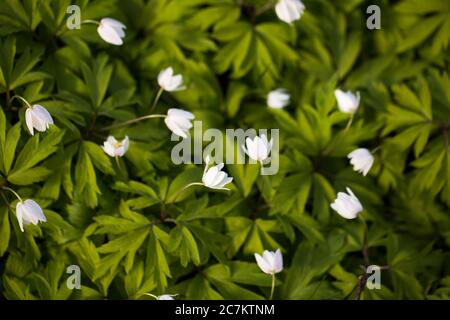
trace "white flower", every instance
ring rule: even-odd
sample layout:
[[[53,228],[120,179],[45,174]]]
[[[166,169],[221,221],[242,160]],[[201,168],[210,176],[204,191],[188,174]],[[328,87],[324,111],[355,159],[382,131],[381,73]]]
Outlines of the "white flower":
[[[46,218],[41,208],[34,200],[28,199],[23,202],[19,201],[16,206],[16,215],[21,231],[24,232],[24,228],[23,226],[30,223],[36,225],[41,221],[46,223]]]
[[[253,140],[249,137],[246,138],[246,147],[243,145],[242,147],[245,153],[252,159],[256,161],[263,161],[268,158],[268,156],[271,151],[273,144],[273,139],[271,139],[269,143],[265,134],[261,134],[261,139],[259,136],[255,136]]]
[[[352,114],[356,112],[359,106],[360,100],[360,95],[358,91],[355,96],[355,94],[354,94],[350,91],[345,92],[339,89],[334,91],[337,100],[338,106],[341,111],[345,113],[350,113]]]
[[[277,15],[279,19],[285,22],[290,24],[295,21],[300,19],[305,9],[305,7],[303,3],[299,0],[279,0],[275,7],[275,10]]]
[[[165,295],[161,295],[157,297],[157,300],[173,300],[175,299],[172,297],[176,295],[163,294]]]
[[[202,183],[207,187],[214,189],[224,190],[228,190],[230,189],[223,187],[232,181],[233,179],[232,177],[228,177],[227,172],[221,171],[224,167],[224,163],[221,163],[208,169],[210,161],[210,157],[208,155],[205,160],[206,163],[202,179]]]
[[[181,137],[186,138],[190,128],[193,126],[191,122],[195,117],[192,113],[180,109],[174,108],[168,109],[167,115],[164,120],[167,126],[172,132]]]
[[[270,92],[267,97],[267,102],[268,106],[272,108],[279,109],[283,108],[289,104],[290,100],[290,96],[286,91],[285,89],[278,89]]]
[[[256,253],[254,254],[256,260],[259,267],[264,273],[273,275],[273,274],[281,272],[283,269],[283,258],[280,249],[276,249],[278,250],[275,252],[264,250],[263,254],[262,256]]]
[[[359,172],[366,176],[370,169],[374,161],[374,157],[373,156],[369,150],[364,148],[359,148],[349,153],[347,157],[349,158],[354,170]]]
[[[123,40],[125,33],[123,29],[126,29],[126,26],[120,22],[114,19],[110,18],[102,18],[99,25],[97,31],[101,38],[106,42],[110,44],[117,45],[119,46],[123,44]]]
[[[331,208],[335,210],[341,216],[346,219],[353,219],[357,217],[359,212],[363,211],[363,207],[358,199],[353,193],[350,188],[346,188],[348,194],[341,192],[338,193],[337,198],[334,203],[331,204]]]
[[[113,136],[108,136],[107,140],[103,144],[102,148],[105,152],[107,154],[112,157],[116,157],[117,156],[121,157],[125,154],[128,149],[129,145],[129,139],[127,135],[122,141],[120,141],[116,140]]]
[[[174,75],[174,71],[172,67],[168,67],[160,72],[158,76],[158,83],[162,89],[163,88],[166,91],[172,92],[173,91],[178,91],[186,89],[183,85],[183,78],[181,74],[177,75]]]
[[[34,135],[34,128],[39,131],[42,132],[49,128],[49,125],[54,123],[52,118],[49,112],[42,106],[37,104],[30,107],[26,109],[25,116],[26,124],[31,134]]]

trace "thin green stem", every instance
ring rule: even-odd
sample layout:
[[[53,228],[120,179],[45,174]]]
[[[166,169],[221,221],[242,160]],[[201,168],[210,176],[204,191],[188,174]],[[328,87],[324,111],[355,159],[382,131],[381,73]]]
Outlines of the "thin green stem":
[[[152,105],[149,111],[150,112],[154,109],[159,101],[160,98],[164,90],[162,87],[158,90],[158,91],[156,95]]]
[[[322,153],[323,155],[327,155],[331,153],[337,146],[338,140],[334,139],[333,144],[326,148]],[[344,130],[343,130],[340,138],[342,139],[347,133],[352,124],[354,116],[354,114],[351,114],[350,118]]]
[[[99,131],[106,131],[112,129],[121,127],[148,119],[155,118],[165,118],[166,116],[167,115],[159,114],[155,114],[153,115],[148,115],[140,117],[130,120],[120,123],[112,125],[99,129]]]
[[[154,295],[150,293],[144,293],[144,295],[150,296],[157,300],[158,300],[158,296]]]
[[[178,197],[183,191],[192,186],[203,186],[203,183],[199,182],[193,182],[188,184],[176,192],[174,196],[173,197],[172,202],[175,202]]]
[[[352,113],[348,122],[346,126],[345,131],[347,131],[351,126],[354,118],[354,114]]]
[[[371,150],[372,155],[373,154],[382,148],[380,147],[382,146],[379,146],[375,147],[375,148]]]
[[[276,278],[275,277],[275,273],[273,273],[272,276],[272,283],[270,296],[269,300],[272,300],[273,298],[275,286],[275,282]]]
[[[115,156],[115,159],[119,172],[121,171],[121,167],[119,159],[119,156]]]
[[[88,20],[84,20],[80,23],[83,24],[90,24],[88,23],[93,24],[100,25],[100,22],[98,21],[92,20],[86,19]]]
[[[364,234],[362,252],[364,260],[365,267],[369,266],[370,265],[370,261],[368,251],[369,247],[368,240],[368,228],[366,220],[365,220],[361,214],[359,216],[361,221],[362,221],[364,228]]]
[[[5,190],[7,190],[11,192],[17,197],[20,202],[23,202],[21,198],[18,194],[17,192],[10,188],[5,186],[1,187]]]
[[[31,106],[29,102],[24,98],[18,95],[13,95],[15,96],[11,97],[10,101],[11,103],[14,99],[15,98],[20,100],[26,104],[27,106],[27,107],[31,108]]]
[[[264,13],[270,10],[271,10],[274,5],[274,1],[272,0],[270,0],[268,3],[255,12],[255,17],[259,16]]]

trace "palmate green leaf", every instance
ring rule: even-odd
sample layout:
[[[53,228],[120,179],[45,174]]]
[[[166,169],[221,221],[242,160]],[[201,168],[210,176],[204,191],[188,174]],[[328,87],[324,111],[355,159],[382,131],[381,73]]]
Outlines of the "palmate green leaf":
[[[227,97],[227,112],[230,117],[234,117],[239,110],[241,104],[243,99],[249,90],[249,89],[245,84],[237,82],[232,82],[228,90]]]
[[[84,141],[83,146],[90,157],[95,167],[97,168],[104,173],[109,174],[113,174],[115,173],[112,167],[112,165],[110,159],[105,153],[99,145],[93,143],[88,141]]]
[[[281,233],[282,231],[277,220],[269,220],[257,219],[253,221],[251,219],[251,228],[245,241],[242,248],[244,254],[248,255],[252,255],[255,253],[262,253],[265,249],[275,250],[279,248],[282,249],[282,245],[277,242],[269,233]]]
[[[0,92],[12,90],[27,83],[50,78],[50,75],[41,71],[32,71],[33,69],[40,60],[43,53],[42,49],[31,49],[27,47],[21,54],[17,61],[13,61],[16,55],[16,42],[14,36],[6,39],[2,45],[2,51],[0,55]]]
[[[114,254],[117,252],[123,252],[127,254],[124,267],[126,272],[128,273],[133,265],[136,252],[141,246],[147,237],[149,233],[149,229],[140,229],[114,239],[103,245],[96,250],[101,254]],[[102,270],[95,274],[99,277],[103,275]]]
[[[323,274],[341,259],[341,255],[338,251],[339,247],[339,243],[335,243],[334,246],[326,243],[323,243],[319,245],[313,245],[304,241],[298,248],[293,259],[291,268],[290,268],[286,279],[283,286],[283,298],[288,299],[306,299],[321,298],[321,294],[319,286],[320,282],[314,282],[314,279],[318,277],[323,277]],[[331,240],[328,241],[335,241],[335,239]],[[327,292],[326,287],[324,292]],[[332,299],[332,296],[327,297]]]
[[[150,221],[144,216],[136,212],[131,211],[125,202],[121,201],[119,208],[120,215],[121,217],[112,216],[108,215],[101,215],[94,218],[98,227],[95,233],[98,234],[110,234],[117,235],[127,233],[133,231],[137,231],[140,229],[145,229],[150,226]]]
[[[356,275],[346,271],[340,264],[336,264],[335,266],[330,269],[329,274],[337,280],[333,282],[333,286],[334,286],[341,290],[344,296],[348,296],[355,290],[358,283],[358,278]]]
[[[1,207],[0,210],[0,258],[4,255],[8,248],[11,232],[10,223],[9,225],[8,209],[5,207]]]
[[[218,264],[209,267],[203,272],[208,280],[220,293],[225,299],[231,299],[254,300],[260,300],[264,298],[257,294],[234,283],[233,283],[229,269],[222,265]]]
[[[280,184],[280,186],[274,198],[270,212],[271,214],[282,213],[287,213],[296,208],[298,209],[298,212],[303,213],[305,208],[306,203],[308,199],[312,184],[312,178],[311,173],[307,172],[303,173],[295,174],[284,178]]]
[[[9,129],[6,136],[6,121],[5,116],[2,110],[0,110],[0,121],[3,129],[1,133],[0,152],[1,156],[0,163],[0,167],[3,173],[8,174],[9,170],[11,169],[11,165],[14,158],[14,154],[16,150],[17,143],[20,137],[20,130],[21,124],[16,124],[13,128]]]
[[[22,124],[18,123],[10,129],[7,134],[5,142],[5,150],[3,154],[3,158],[4,172],[6,174],[8,174],[11,168],[15,153],[17,144],[19,140],[20,136],[21,129],[21,125]]]
[[[186,281],[179,286],[180,289],[186,292],[186,299],[194,299],[203,300],[207,299],[212,300],[222,300],[225,298],[219,294],[212,286],[210,282],[206,278],[200,274],[198,274],[194,277]],[[174,288],[177,289],[177,287]]]
[[[31,293],[28,285],[24,282],[16,278],[5,275],[3,279],[5,291],[5,297],[12,300],[37,300],[37,298]]]
[[[443,1],[433,0],[426,3],[416,0],[410,1],[402,1],[395,6],[394,10],[401,15],[403,14],[410,19],[400,19],[400,27],[404,34],[399,44],[398,52],[402,52],[415,47],[432,38],[432,43],[430,53],[434,56],[438,54],[442,49],[447,48],[450,40],[450,34],[448,31],[450,12],[450,6],[448,1]]]
[[[11,82],[13,66],[14,66],[14,59],[16,52],[16,41],[14,37],[9,37],[0,42],[1,46],[0,59],[0,92],[3,92],[9,89],[9,85]]]
[[[290,24],[280,21],[273,7],[266,7],[268,0],[133,0],[127,1],[79,0],[83,20],[112,17],[127,25],[123,46],[111,46],[98,35],[95,25],[83,25],[81,30],[66,30],[68,0],[4,0],[0,15],[0,185],[12,188],[24,199],[35,199],[44,210],[47,221],[28,225],[21,233],[14,210],[17,201],[13,194],[4,189],[0,211],[1,299],[153,299],[145,294],[177,294],[176,299],[268,299],[272,278],[259,269],[253,254],[281,248],[284,260],[284,270],[276,275],[275,299],[354,299],[357,280],[362,275],[364,231],[362,223],[343,219],[329,207],[338,193],[349,186],[360,200],[368,224],[370,264],[389,265],[389,270],[382,273],[382,290],[364,290],[360,299],[448,299],[450,286],[445,274],[449,244],[450,155],[448,151],[450,110],[449,44],[449,0],[382,0],[381,30],[367,32],[364,0],[304,0],[306,8],[300,20]],[[101,128],[147,114],[165,114],[170,107],[192,111],[207,129],[280,129],[278,174],[262,177],[256,164],[227,164],[224,170],[234,178],[228,193],[200,186],[183,189],[189,182],[201,182],[204,165],[173,165],[169,155],[176,142],[170,142],[170,132],[160,118],[103,132]],[[9,101],[16,94],[47,109],[56,123],[44,132],[29,135],[24,118],[25,104],[16,99]],[[155,108],[150,109],[158,89],[158,72],[171,65],[182,76],[186,89],[178,92],[163,92]],[[349,129],[344,130],[350,116],[338,110],[334,89],[361,93],[361,102]],[[118,165],[100,147],[107,136],[130,137],[130,147]],[[354,171],[347,155],[358,147],[373,150],[374,163],[366,177]],[[290,103],[281,110],[267,107],[267,93],[284,87],[290,95]],[[67,289],[65,267],[74,263],[82,269],[82,289]],[[240,145],[233,145],[236,157],[245,158]]]
[[[96,222],[100,228],[95,232],[100,234],[104,233],[113,234],[118,234],[119,236],[97,248],[97,252],[101,254],[107,254],[105,257],[98,261],[95,272],[93,276],[95,280],[103,276],[102,282],[104,291],[106,290],[115,273],[121,260],[124,259],[124,268],[126,273],[130,272],[133,266],[136,253],[141,247],[148,236],[150,231],[149,222],[146,218],[130,210],[123,201],[120,206],[120,213],[123,218],[107,216],[99,216],[95,218]],[[107,267],[103,267],[106,263]]]
[[[158,288],[162,289],[166,288],[168,283],[166,279],[172,277],[168,264],[166,256],[163,249],[161,245],[161,237],[164,233],[162,230],[155,226],[152,226],[152,231],[148,240],[146,259],[146,265],[147,267],[145,277],[151,277],[158,286]]]
[[[42,166],[38,166],[30,169],[15,171],[11,173],[8,177],[8,181],[14,184],[19,185],[29,185],[36,182],[44,180],[52,171]]]
[[[51,173],[50,169],[40,166],[34,166],[56,151],[56,146],[61,140],[65,132],[58,129],[53,129],[40,141],[39,135],[36,135],[27,142],[17,157],[13,169],[7,174],[8,181],[18,185],[28,185],[43,179]],[[5,167],[9,171],[17,142],[20,133],[19,129],[15,126],[8,133],[7,140],[11,143],[5,151],[10,152],[4,161]]]
[[[81,65],[82,74],[87,87],[91,101],[92,106],[94,110],[98,109],[102,102],[105,96],[113,70],[112,66],[108,64],[108,57],[105,55],[100,55],[93,63],[92,67],[88,67],[85,63]]]
[[[196,265],[200,265],[200,256],[197,244],[192,234],[187,227],[183,226],[177,226],[171,230],[169,237],[170,241],[168,245],[168,250],[174,254],[179,255],[181,265],[185,267],[191,261]]]
[[[228,261],[225,256],[222,249],[225,244],[229,242],[229,238],[220,234],[218,234],[212,230],[198,226],[193,224],[189,224],[188,227],[199,241],[196,245],[200,244],[204,247],[222,264],[227,265]]]
[[[205,7],[195,12],[190,21],[187,22],[191,25],[197,26],[202,30],[206,30],[212,27],[215,29],[219,29],[222,27],[229,26],[236,22],[240,18],[241,12],[238,7],[233,4],[229,3],[225,1],[221,2],[217,1],[210,1],[211,6]]]
[[[71,295],[72,291],[66,284],[66,280],[63,276],[65,273],[65,266],[63,261],[61,259],[57,260],[51,260],[47,265],[45,269],[40,272],[35,272],[31,274],[32,281],[36,282],[36,288],[39,293],[40,299],[51,300],[65,300]]]
[[[91,160],[89,156],[82,146],[79,150],[77,162],[75,168],[75,197],[86,203],[90,207],[95,207],[98,203],[98,196],[101,192],[97,184],[97,179],[95,170]]]
[[[445,149],[444,141],[433,141],[430,145],[430,149],[420,158],[410,164],[417,168],[411,181],[411,185],[417,192],[421,192],[428,190],[434,195],[441,193],[441,198],[443,202],[450,204],[450,183],[448,179],[449,175],[450,151]]]
[[[360,33],[355,33],[350,34],[346,40],[346,44],[345,48],[340,55],[338,63],[338,73],[341,78],[348,74],[355,63],[358,56],[361,50],[362,44],[362,37]]]
[[[252,221],[244,217],[228,217],[225,219],[225,223],[228,235],[231,240],[229,244],[227,249],[227,253],[228,257],[234,256],[239,250],[245,242],[252,228]]]
[[[46,134],[41,140],[40,135],[36,135],[29,139],[17,157],[13,168],[12,172],[29,169],[56,151],[58,143],[61,141],[64,134],[64,131],[52,127],[48,134]]]
[[[144,265],[143,260],[135,263],[131,271],[126,275],[124,280],[125,288],[127,295],[130,299],[137,299],[144,296],[144,294],[153,291],[156,287],[156,285],[151,278],[144,279]]]

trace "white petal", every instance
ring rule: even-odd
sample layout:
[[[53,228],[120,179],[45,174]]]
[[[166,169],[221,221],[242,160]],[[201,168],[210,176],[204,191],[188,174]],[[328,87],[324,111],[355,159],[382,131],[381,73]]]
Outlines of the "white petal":
[[[24,203],[27,208],[29,209],[29,213],[39,221],[41,221],[46,222],[46,218],[41,207],[38,204],[38,203],[33,200],[29,199],[26,199]]]
[[[106,154],[107,154],[112,157],[115,157],[115,149],[113,145],[107,142],[104,142],[104,146],[103,144],[102,148]]]
[[[54,124],[53,119],[47,109],[40,105],[33,105],[32,107],[34,112],[38,117],[46,122],[48,127],[48,124]]]
[[[43,132],[47,129],[47,125],[44,119],[40,118],[40,115],[33,109],[31,109],[31,117],[33,125],[35,129],[41,132]]]
[[[265,259],[258,254],[254,254],[257,264],[262,271],[267,274],[271,274],[271,267],[265,260]]]
[[[173,74],[173,70],[172,67],[168,67],[160,72],[158,75],[158,84],[164,89],[165,89]]]
[[[166,117],[165,120],[164,120],[168,128],[175,134],[184,138],[187,138],[187,133],[183,131],[173,119],[169,117]]]
[[[281,249],[277,249],[275,253],[274,260],[274,268],[277,273],[282,271],[283,269],[283,259],[282,254],[280,250]]]
[[[100,22],[102,24],[104,24],[109,25],[113,27],[122,29],[126,29],[126,26],[124,24],[117,20],[112,18],[102,18]]]
[[[215,166],[207,170],[206,174],[202,177],[202,181],[205,185],[209,187],[214,186],[213,183],[219,171],[218,166]]]
[[[263,255],[264,260],[265,260],[270,267],[270,270],[272,274],[274,271],[274,253],[270,251],[266,250],[264,250]]]
[[[170,108],[167,113],[169,116],[173,116],[177,117],[186,118],[192,120],[195,118],[194,114],[191,114],[193,113],[181,109],[175,108]]]
[[[124,44],[122,39],[117,32],[113,27],[107,24],[100,24],[97,29],[97,31],[101,38],[106,42],[115,45],[120,45]]]
[[[22,202],[18,202],[16,206],[16,215],[19,225],[21,231],[24,232],[23,221],[23,204]]]
[[[33,120],[32,116],[32,112],[31,108],[27,108],[25,114],[26,124],[28,128],[28,129],[32,135],[34,135]]]
[[[128,150],[129,146],[129,140],[128,136],[125,136],[124,140],[122,140],[123,150],[125,151],[123,151],[124,153]]]

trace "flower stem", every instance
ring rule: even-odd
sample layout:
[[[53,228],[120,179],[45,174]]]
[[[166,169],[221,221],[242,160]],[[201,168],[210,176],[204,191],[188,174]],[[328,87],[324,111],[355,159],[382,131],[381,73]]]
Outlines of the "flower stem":
[[[93,24],[100,25],[100,22],[93,20],[86,19],[88,20],[84,20],[80,23],[83,24]]]
[[[380,147],[382,146],[378,146],[376,147],[370,151],[372,154],[373,154],[382,148]]]
[[[360,276],[358,281],[356,295],[356,300],[360,300],[366,284],[368,277],[367,269],[370,264],[369,254],[368,249],[369,249],[368,240],[368,227],[366,222],[362,215],[359,215],[364,227],[364,236],[362,249],[362,253],[364,261],[364,266],[362,266],[364,271],[364,275]]]
[[[154,295],[150,293],[144,293],[144,295],[150,296],[157,300],[158,300],[158,296]]]
[[[106,131],[112,129],[121,127],[148,119],[155,118],[165,118],[166,116],[167,115],[159,114],[154,114],[152,115],[148,115],[140,117],[130,120],[120,123],[112,125],[98,129],[101,131]]]
[[[353,113],[352,113],[348,122],[346,126],[345,131],[347,131],[351,126],[353,121],[354,115]]]
[[[15,96],[11,97],[10,101],[11,103],[14,99],[15,98],[20,100],[26,104],[27,106],[27,107],[31,108],[31,106],[29,102],[24,98],[18,95],[13,95]]]
[[[275,277],[275,273],[273,273],[272,276],[272,283],[270,296],[269,300],[272,300],[273,298],[275,286],[275,282],[276,278]]]
[[[150,112],[154,109],[158,102],[164,90],[162,87],[161,87],[158,91],[156,95],[152,105],[149,112]]]
[[[118,170],[120,173],[122,170],[120,162],[119,157],[120,156],[115,156],[115,159]]]
[[[192,186],[197,186],[195,185],[202,186],[203,186],[203,183],[199,182],[193,182],[191,183],[190,183],[185,186],[176,192],[174,196],[173,197],[172,202],[175,202],[177,198],[183,191]]]
[[[255,17],[259,16],[269,10],[271,10],[274,5],[273,0],[270,0],[269,2],[265,4],[265,5],[255,12]]]
[[[364,235],[362,251],[363,256],[364,260],[365,267],[369,266],[370,265],[370,261],[368,253],[368,246],[369,248],[368,241],[368,227],[366,221],[362,216],[363,215],[359,215],[364,227]]]
[[[23,202],[20,196],[19,196],[17,192],[16,192],[12,189],[8,187],[4,186],[2,188],[11,192],[17,197],[20,202]]]

